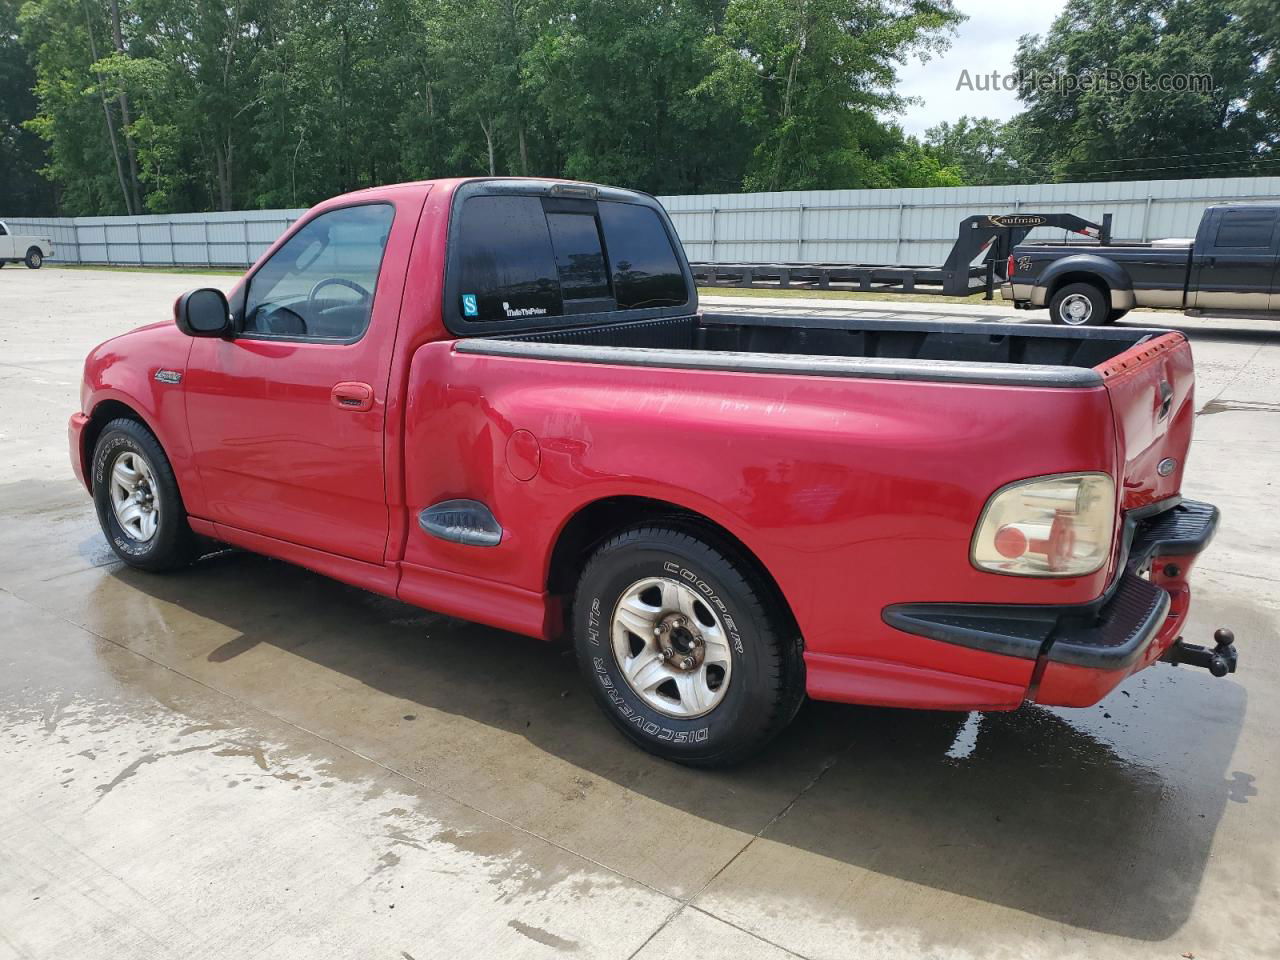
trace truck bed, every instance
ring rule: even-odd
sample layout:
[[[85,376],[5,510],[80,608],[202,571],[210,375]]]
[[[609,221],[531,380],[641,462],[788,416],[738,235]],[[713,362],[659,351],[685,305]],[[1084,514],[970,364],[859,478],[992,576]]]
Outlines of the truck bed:
[[[1069,328],[1023,324],[829,318],[804,316],[713,313],[701,315],[463,339],[455,348],[466,353],[630,365],[802,375],[1070,387],[1097,386],[1103,382],[1102,366],[1137,345],[1169,331],[1137,328]]]

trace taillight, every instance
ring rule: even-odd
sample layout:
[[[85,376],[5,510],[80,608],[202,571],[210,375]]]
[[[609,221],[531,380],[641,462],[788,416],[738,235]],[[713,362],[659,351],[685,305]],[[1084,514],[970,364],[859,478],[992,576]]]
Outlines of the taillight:
[[[996,492],[987,503],[974,534],[970,560],[981,570],[1014,575],[1046,577],[1082,576],[1098,570],[1109,557],[1115,519],[1115,484],[1106,473],[1076,473],[1034,478],[1007,485]]]

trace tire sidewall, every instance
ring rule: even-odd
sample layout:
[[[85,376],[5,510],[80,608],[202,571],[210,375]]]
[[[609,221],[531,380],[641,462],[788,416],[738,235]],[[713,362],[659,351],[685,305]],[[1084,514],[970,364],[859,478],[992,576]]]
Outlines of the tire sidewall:
[[[26,265],[31,269],[38,269],[42,266],[43,260],[43,255],[38,251],[33,250],[28,252],[25,261]]]
[[[763,633],[770,628],[752,610],[760,605],[748,586],[723,557],[697,540],[663,530],[666,535],[641,533],[599,554],[585,571],[573,608],[573,632],[581,666],[598,702],[616,725],[645,749],[675,759],[705,760],[733,750],[758,737],[774,707],[776,678],[770,675],[773,639]],[[719,704],[705,715],[691,719],[673,718],[654,709],[630,688],[612,648],[611,617],[618,600],[633,583],[649,577],[666,577],[691,587],[720,620],[731,646],[730,684]]]
[[[162,451],[156,441],[142,428],[109,426],[99,438],[95,447],[91,470],[94,501],[101,527],[116,555],[129,564],[144,567],[158,563],[165,566],[181,534],[184,521],[181,501]],[[110,496],[110,474],[118,457],[125,453],[132,453],[145,459],[157,486],[160,502],[160,518],[155,535],[148,542],[138,542],[124,531],[115,515]]]

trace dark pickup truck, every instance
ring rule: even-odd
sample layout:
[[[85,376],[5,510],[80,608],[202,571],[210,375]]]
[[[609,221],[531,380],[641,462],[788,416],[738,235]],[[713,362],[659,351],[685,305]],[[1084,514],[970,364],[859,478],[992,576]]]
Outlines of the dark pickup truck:
[[[1076,326],[1111,324],[1135,306],[1180,309],[1192,316],[1220,316],[1280,319],[1280,201],[1213,205],[1206,210],[1194,240],[1158,240],[1152,243],[1110,244],[1095,243],[1019,244],[1009,256],[1003,295],[1020,309],[1049,309],[1053,323]]]

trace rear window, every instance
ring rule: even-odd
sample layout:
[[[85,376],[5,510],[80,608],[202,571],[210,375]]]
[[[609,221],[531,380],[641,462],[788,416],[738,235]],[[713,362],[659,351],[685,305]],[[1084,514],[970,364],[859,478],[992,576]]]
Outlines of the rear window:
[[[560,288],[546,220],[540,200],[535,197],[482,196],[466,199],[460,223],[459,246],[461,258],[460,287],[461,312],[465,320],[479,322],[560,315],[562,311]]]
[[[1271,238],[1276,222],[1278,210],[1229,210],[1224,212],[1220,223],[1215,242],[1215,247],[1246,248],[1270,248]]]
[[[615,295],[619,309],[683,305],[688,299],[685,280],[670,239],[656,211],[640,205],[602,200],[598,206],[608,249]]]
[[[680,306],[689,302],[685,279],[673,245],[656,210],[636,204],[505,195],[467,197],[459,214],[457,244],[457,307],[462,321],[479,324],[647,308]]]
[[[571,213],[553,212],[546,215],[563,299],[566,312],[588,312],[588,308],[600,311],[614,309],[596,218],[588,213]],[[572,310],[575,305],[585,309]]]

